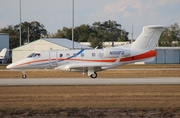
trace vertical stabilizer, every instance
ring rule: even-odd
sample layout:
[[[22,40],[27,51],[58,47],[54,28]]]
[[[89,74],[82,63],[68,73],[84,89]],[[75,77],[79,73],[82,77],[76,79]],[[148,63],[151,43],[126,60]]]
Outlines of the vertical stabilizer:
[[[6,55],[7,49],[8,48],[4,48],[0,53],[0,59],[4,59]]]
[[[134,49],[141,49],[150,50],[155,49],[157,43],[162,32],[163,30],[164,32],[165,26],[153,25],[155,26],[147,26],[143,27],[143,30],[141,34],[140,35],[132,45],[131,48]]]

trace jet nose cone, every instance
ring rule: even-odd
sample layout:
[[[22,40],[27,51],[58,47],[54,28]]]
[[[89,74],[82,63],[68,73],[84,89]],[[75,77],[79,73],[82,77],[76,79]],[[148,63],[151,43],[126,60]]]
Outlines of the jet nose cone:
[[[10,65],[6,66],[7,69],[11,69],[12,65],[11,63]]]

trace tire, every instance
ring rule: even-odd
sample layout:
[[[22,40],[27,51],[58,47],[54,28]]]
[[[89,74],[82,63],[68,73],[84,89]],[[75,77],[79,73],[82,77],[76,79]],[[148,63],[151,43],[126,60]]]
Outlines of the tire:
[[[22,78],[25,79],[26,79],[27,76],[26,75],[22,75]]]
[[[97,78],[97,73],[95,71],[93,75],[92,73],[90,76],[92,78]]]

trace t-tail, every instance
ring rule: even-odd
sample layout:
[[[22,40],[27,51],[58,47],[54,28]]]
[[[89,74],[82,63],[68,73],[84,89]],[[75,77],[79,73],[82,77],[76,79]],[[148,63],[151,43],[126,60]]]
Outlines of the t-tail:
[[[0,53],[0,59],[5,59],[6,54],[7,50],[7,48],[4,48]]]
[[[140,50],[154,50],[159,39],[162,32],[164,31],[165,27],[166,26],[155,25],[151,25],[153,26],[147,26],[143,27],[143,31],[142,32],[133,44],[132,43],[131,49]]]

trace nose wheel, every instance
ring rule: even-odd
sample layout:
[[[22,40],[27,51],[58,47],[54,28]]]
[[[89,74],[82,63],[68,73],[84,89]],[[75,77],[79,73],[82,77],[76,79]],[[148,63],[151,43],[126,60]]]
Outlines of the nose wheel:
[[[27,77],[25,71],[23,71],[22,76],[23,79],[26,79]]]

